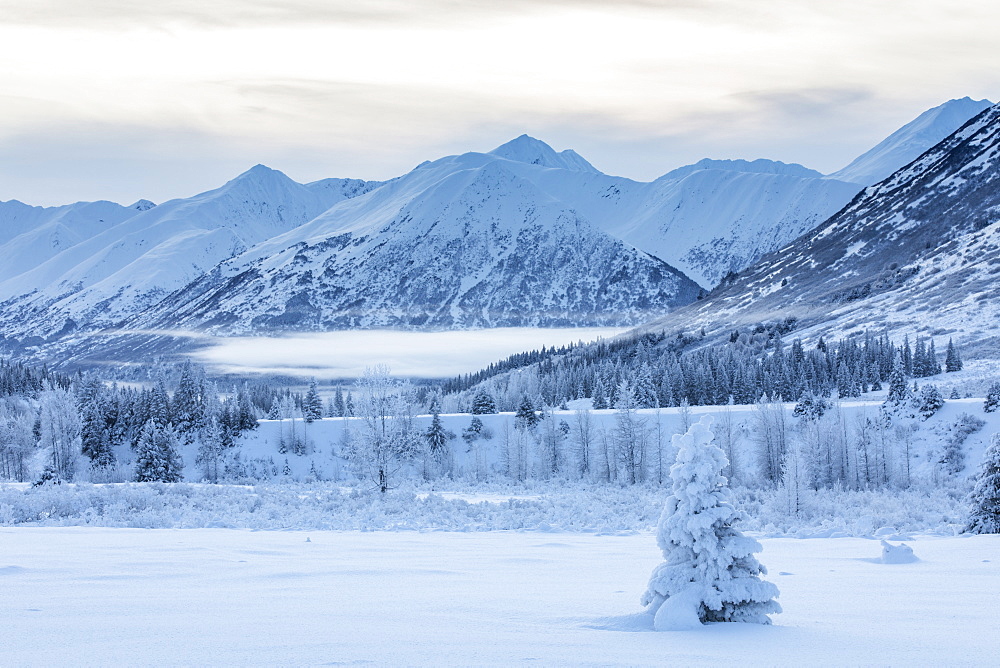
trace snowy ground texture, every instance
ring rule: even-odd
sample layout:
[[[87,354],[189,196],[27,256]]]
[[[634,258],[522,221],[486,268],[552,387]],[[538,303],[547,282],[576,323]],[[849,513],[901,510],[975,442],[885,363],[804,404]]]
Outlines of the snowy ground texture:
[[[4,665],[864,665],[988,665],[996,661],[993,639],[1000,620],[995,602],[1000,583],[1000,536],[919,537],[909,542],[920,561],[903,564],[882,564],[880,541],[860,538],[764,539],[760,558],[781,590],[782,612],[771,626],[717,624],[686,632],[656,633],[637,602],[652,569],[662,558],[651,533],[611,536],[555,532],[261,532],[219,529],[187,530],[19,527],[0,529],[0,577],[5,597],[0,612]]]

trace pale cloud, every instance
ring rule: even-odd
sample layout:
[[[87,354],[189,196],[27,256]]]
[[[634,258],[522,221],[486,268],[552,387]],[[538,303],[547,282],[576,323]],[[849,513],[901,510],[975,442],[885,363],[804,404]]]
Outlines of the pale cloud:
[[[832,172],[928,107],[958,96],[997,99],[1000,88],[1000,53],[993,44],[1000,6],[990,2],[963,3],[961,10],[935,0],[915,0],[904,7],[856,0],[838,2],[721,0],[670,2],[387,0],[359,3],[294,0],[136,3],[129,0],[0,0],[0,91],[1,197],[51,204],[77,199],[159,200],[212,188],[254,163],[263,162],[303,181],[338,175],[381,180],[404,173],[423,160],[470,150],[487,150],[523,132],[579,153],[606,172],[647,180],[702,157],[774,158]]]

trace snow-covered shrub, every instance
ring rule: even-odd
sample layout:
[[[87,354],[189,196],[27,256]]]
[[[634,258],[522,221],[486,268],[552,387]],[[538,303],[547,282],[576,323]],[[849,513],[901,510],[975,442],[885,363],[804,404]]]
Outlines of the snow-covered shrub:
[[[945,401],[937,387],[931,383],[923,386],[917,399],[917,409],[924,418],[928,419],[944,406]]]
[[[971,533],[1000,533],[1000,434],[993,434],[990,445],[985,452],[980,471],[977,478],[975,486],[969,497],[971,509],[966,530]]]
[[[647,590],[641,600],[654,615],[654,627],[658,630],[672,630],[695,622],[746,622],[770,624],[769,614],[781,612],[780,605],[774,600],[779,592],[774,584],[760,579],[766,570],[753,555],[762,549],[761,544],[733,527],[742,515],[730,504],[727,480],[720,474],[727,463],[724,453],[713,442],[714,437],[710,429],[712,418],[706,415],[683,435],[673,435],[673,443],[678,452],[677,461],[671,469],[672,494],[667,500],[658,527],[657,540],[665,559],[652,573]]]
[[[951,433],[945,443],[940,457],[938,461],[945,473],[951,475],[957,474],[965,468],[965,455],[962,447],[968,436],[980,430],[986,424],[983,420],[967,413],[961,413],[951,429]]]
[[[831,402],[824,398],[807,392],[802,395],[793,410],[793,416],[812,420],[818,419],[824,415],[824,413],[832,407]]]

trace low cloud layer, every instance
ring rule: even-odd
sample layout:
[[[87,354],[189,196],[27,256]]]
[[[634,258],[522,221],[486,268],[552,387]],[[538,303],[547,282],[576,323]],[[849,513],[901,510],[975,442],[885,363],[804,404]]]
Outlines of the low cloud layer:
[[[238,337],[217,339],[193,356],[221,372],[248,374],[276,374],[324,379],[359,377],[367,366],[387,364],[395,376],[423,378],[446,378],[477,371],[496,361],[523,351],[612,337],[625,330],[606,328],[549,329],[522,328],[501,328],[485,330],[430,332],[414,332],[379,330],[345,331],[277,337]]]

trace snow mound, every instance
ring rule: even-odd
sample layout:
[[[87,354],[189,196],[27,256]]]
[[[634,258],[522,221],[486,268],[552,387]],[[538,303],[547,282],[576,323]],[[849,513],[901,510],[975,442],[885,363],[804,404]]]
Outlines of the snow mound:
[[[697,629],[702,626],[699,617],[699,609],[702,602],[703,594],[699,585],[693,584],[668,598],[659,606],[654,618],[654,629],[659,632],[668,631],[684,631]]]
[[[920,560],[915,555],[912,548],[904,543],[897,545],[893,545],[882,539],[881,543],[883,548],[882,553],[882,563],[887,564],[895,564],[912,563]]]

